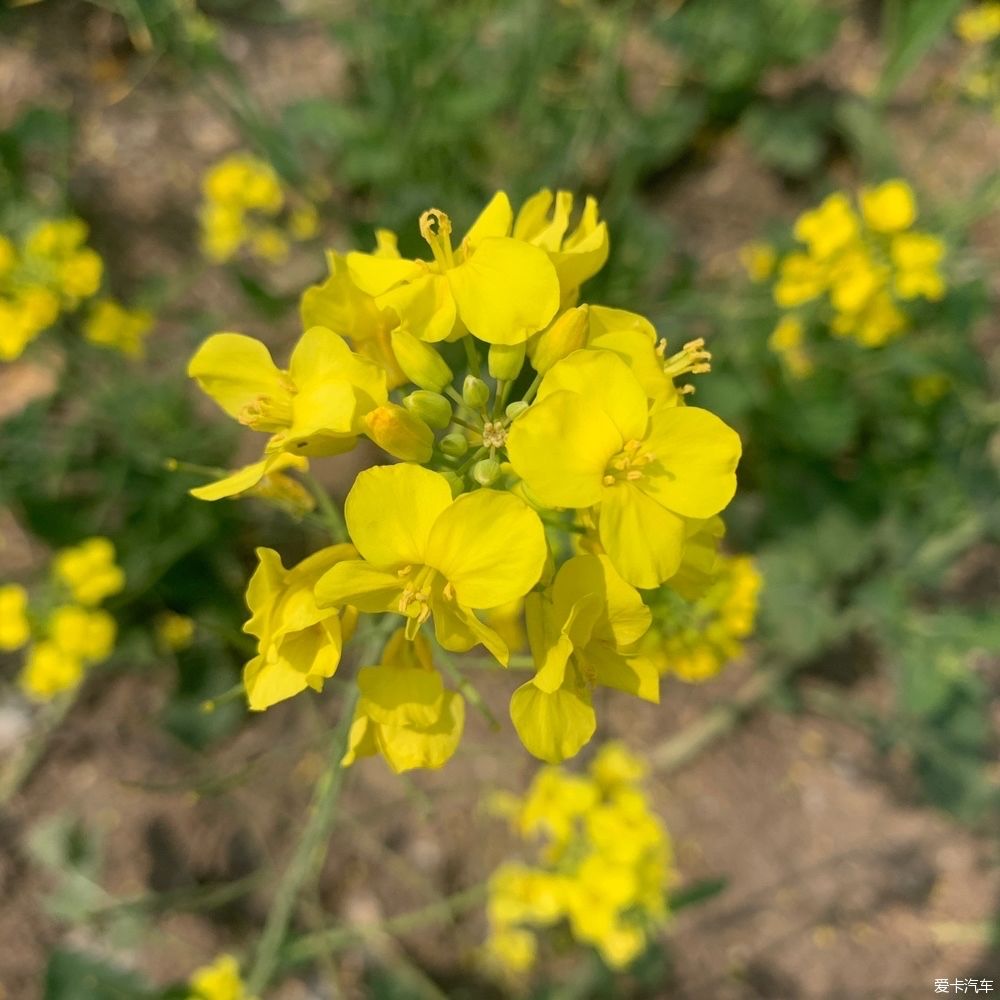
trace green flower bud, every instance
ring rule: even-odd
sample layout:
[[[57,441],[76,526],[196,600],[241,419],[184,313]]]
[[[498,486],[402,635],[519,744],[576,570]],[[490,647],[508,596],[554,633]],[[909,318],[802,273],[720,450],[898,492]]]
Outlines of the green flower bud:
[[[475,463],[472,469],[472,476],[481,486],[491,486],[498,478],[501,471],[500,463],[495,458],[487,458]]]
[[[436,392],[421,389],[415,391],[404,398],[403,403],[407,410],[427,423],[430,427],[440,430],[446,428],[452,421],[452,406],[446,397]]]
[[[489,349],[488,356],[488,367],[490,375],[496,379],[510,381],[517,378],[522,368],[526,350],[526,345],[524,341],[515,345],[492,344]]]
[[[391,333],[391,345],[399,366],[409,380],[422,389],[439,392],[453,380],[453,373],[434,347],[420,340],[403,328],[396,328]]]
[[[464,380],[462,392],[464,402],[472,409],[479,410],[483,408],[488,401],[490,393],[488,385],[481,379],[470,374]]]
[[[509,403],[505,410],[506,415],[512,422],[529,408],[529,404],[521,400]]]
[[[466,454],[469,446],[468,441],[464,434],[456,432],[444,436],[440,442],[440,448],[443,453],[450,457],[459,458]]]

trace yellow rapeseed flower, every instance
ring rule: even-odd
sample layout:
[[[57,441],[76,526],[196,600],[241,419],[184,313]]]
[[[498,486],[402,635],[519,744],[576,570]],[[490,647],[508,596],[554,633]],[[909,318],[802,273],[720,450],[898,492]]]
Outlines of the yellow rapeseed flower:
[[[764,242],[751,242],[740,248],[739,255],[740,261],[750,279],[758,283],[766,281],[773,275],[778,258],[778,254],[776,249],[772,244]]]
[[[484,488],[454,499],[446,477],[410,463],[367,470],[359,474],[345,502],[345,518],[351,538],[362,558],[338,563],[322,577],[315,591],[321,606],[350,604],[367,613],[395,612],[407,618],[406,633],[410,639],[432,615],[437,641],[446,649],[462,652],[481,642],[504,665],[509,653],[500,636],[477,619],[473,609],[489,609],[526,594],[540,578],[547,551],[542,525],[536,514],[514,495]]]
[[[141,357],[144,352],[144,341],[153,324],[153,315],[145,309],[129,309],[113,299],[101,299],[94,302],[82,327],[85,338],[96,344],[114,348],[131,357]]]
[[[465,711],[464,700],[460,694],[445,689],[440,675],[434,667],[429,646],[425,637],[419,633],[413,642],[406,641],[404,629],[398,629],[388,643],[379,666],[362,666],[356,679],[361,693],[349,735],[347,752],[341,762],[347,767],[361,757],[381,754],[392,770],[399,773],[418,768],[440,769],[457,749],[464,725]]]
[[[970,6],[960,12],[955,21],[955,31],[962,39],[971,44],[984,44],[1000,36],[1000,3],[995,0],[985,0]]]
[[[77,545],[57,552],[53,560],[53,571],[56,579],[68,588],[74,600],[85,606],[91,607],[101,603],[104,599],[121,591],[125,585],[125,574],[115,561],[115,551],[113,543],[105,537],[93,537]]]
[[[84,677],[84,666],[81,660],[65,652],[52,641],[43,641],[33,645],[28,652],[19,680],[20,687],[32,701],[44,702],[76,688]]]
[[[537,671],[533,679],[520,687],[511,698],[510,715],[521,740],[531,753],[553,764],[574,755],[591,737],[597,725],[590,692],[597,684],[622,690],[653,702],[659,701],[658,673],[651,662],[634,654],[634,647],[650,625],[651,616],[640,595],[619,576],[606,556],[584,555],[571,558],[561,566],[549,590],[544,595],[534,592],[525,601],[529,641]]]
[[[519,344],[548,324],[560,305],[560,282],[555,268],[544,249],[508,236],[514,218],[508,197],[500,192],[488,204],[456,249],[451,243],[452,222],[444,212],[431,208],[420,217],[420,232],[433,253],[433,261],[408,260],[386,251],[374,254],[355,252],[347,254],[348,272],[359,289],[373,297],[380,308],[390,308],[417,338],[435,343],[466,331],[492,344]]]
[[[649,407],[644,388],[621,358],[606,350],[580,350],[554,365],[543,378],[534,404],[512,424],[506,445],[512,465],[534,500],[547,507],[596,508],[600,541],[620,574],[635,587],[654,587],[671,577],[679,567],[683,546],[685,517],[708,518],[726,507],[736,490],[735,470],[741,450],[738,436],[715,415],[701,408],[682,406]]]
[[[263,710],[310,688],[321,691],[327,678],[333,676],[339,664],[346,631],[350,631],[353,615],[342,616],[337,609],[318,606],[314,594],[315,584],[332,566],[357,555],[352,545],[335,545],[316,552],[289,570],[285,569],[277,552],[263,547],[257,550],[258,566],[249,583],[245,599],[252,615],[242,628],[257,639],[257,655],[246,664],[242,678],[251,710]]]
[[[117,631],[115,620],[108,612],[101,610],[91,610],[75,605],[63,605],[54,609],[49,618],[47,628],[49,639],[65,655],[79,660],[86,664],[99,662],[107,658],[113,650]]]
[[[862,188],[860,195],[860,202],[864,219],[868,227],[878,233],[897,233],[912,227],[917,215],[915,198],[911,186],[901,179],[891,179],[874,188]]]
[[[172,651],[181,651],[190,646],[194,638],[196,627],[195,621],[189,616],[168,610],[158,616],[155,623],[155,632],[158,642],[165,648]]]
[[[221,955],[210,965],[200,968],[193,973],[188,983],[189,992],[185,1000],[255,1000],[248,993],[240,975],[239,964],[233,956]]]
[[[27,644],[31,634],[30,624],[27,616],[28,602],[28,592],[24,587],[17,584],[0,585],[0,651],[6,652],[15,650]]]

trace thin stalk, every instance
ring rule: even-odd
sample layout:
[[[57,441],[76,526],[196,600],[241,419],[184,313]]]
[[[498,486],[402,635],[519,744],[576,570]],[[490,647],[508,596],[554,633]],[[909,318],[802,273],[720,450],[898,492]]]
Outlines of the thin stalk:
[[[289,944],[281,955],[280,966],[284,969],[309,961],[318,954],[332,952],[362,941],[374,931],[390,934],[400,934],[454,921],[456,916],[481,904],[486,895],[486,884],[480,884],[415,910],[366,926],[350,926],[336,927],[304,935]]]
[[[343,516],[325,488],[311,473],[301,473],[315,498],[324,523],[334,543],[347,542],[349,537]]]
[[[303,886],[318,873],[325,859],[328,843],[336,817],[336,809],[344,777],[341,761],[347,749],[348,737],[359,692],[356,684],[351,684],[341,717],[331,737],[326,767],[315,786],[308,816],[294,852],[275,892],[247,979],[249,994],[262,995],[278,968],[279,956]],[[384,631],[380,629],[373,633],[359,655],[359,662],[378,662],[384,642]]]
[[[475,687],[466,679],[448,656],[439,650],[438,658],[444,670],[454,682],[465,697],[485,718],[492,731],[500,731],[500,724]]]

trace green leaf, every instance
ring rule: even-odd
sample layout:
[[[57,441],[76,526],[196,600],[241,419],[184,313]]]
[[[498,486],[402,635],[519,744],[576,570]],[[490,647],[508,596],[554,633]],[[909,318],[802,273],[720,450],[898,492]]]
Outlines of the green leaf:
[[[883,101],[892,95],[905,78],[912,72],[946,29],[965,0],[891,0],[886,5],[886,22],[884,28],[884,39],[887,55],[875,96]]]
[[[43,1000],[152,1000],[158,994],[136,974],[111,965],[105,960],[76,951],[57,949],[51,953],[46,970]]]

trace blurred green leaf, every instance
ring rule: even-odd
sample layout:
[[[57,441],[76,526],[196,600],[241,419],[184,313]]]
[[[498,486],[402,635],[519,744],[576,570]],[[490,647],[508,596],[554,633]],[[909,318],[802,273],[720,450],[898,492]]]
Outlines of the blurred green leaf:
[[[883,39],[887,52],[876,94],[882,101],[891,96],[903,81],[943,34],[965,0],[886,0]]]
[[[153,1000],[158,994],[135,973],[119,968],[106,960],[77,951],[58,949],[50,954],[45,975],[43,1000]]]

